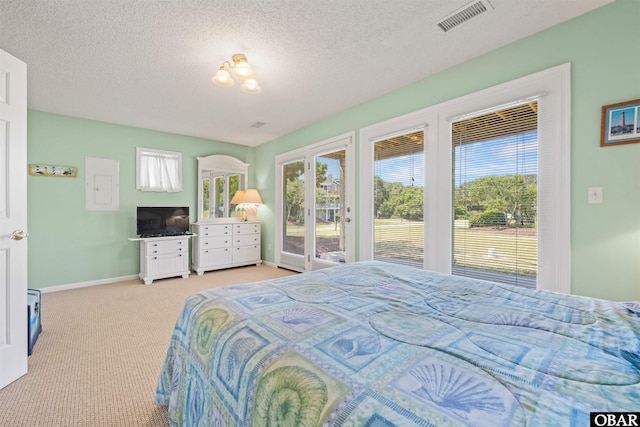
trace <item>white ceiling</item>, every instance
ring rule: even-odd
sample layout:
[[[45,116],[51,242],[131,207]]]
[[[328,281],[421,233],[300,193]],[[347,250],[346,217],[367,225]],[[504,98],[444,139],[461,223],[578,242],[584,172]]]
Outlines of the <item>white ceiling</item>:
[[[604,5],[614,0],[489,0],[493,9],[445,33],[434,24],[467,4],[469,0],[75,0],[0,0],[0,47],[28,64],[28,105],[31,109],[246,145],[255,146],[419,80],[450,67]],[[210,80],[224,60],[239,52],[245,53],[263,92],[254,96],[241,91],[238,84],[228,88],[215,86]],[[256,122],[267,123],[258,129],[250,126]]]

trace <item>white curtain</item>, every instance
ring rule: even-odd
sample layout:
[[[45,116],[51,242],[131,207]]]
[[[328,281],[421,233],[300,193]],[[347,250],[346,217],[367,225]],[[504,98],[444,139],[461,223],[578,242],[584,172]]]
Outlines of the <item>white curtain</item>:
[[[142,191],[173,192],[178,192],[182,190],[181,167],[181,153],[142,149],[138,150],[138,183],[137,188]]]

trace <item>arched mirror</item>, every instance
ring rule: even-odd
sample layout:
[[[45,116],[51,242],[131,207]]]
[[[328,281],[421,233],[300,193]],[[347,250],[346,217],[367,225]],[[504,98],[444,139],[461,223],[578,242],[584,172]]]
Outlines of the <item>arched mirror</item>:
[[[198,163],[198,222],[215,221],[216,218],[226,218],[235,215],[235,206],[233,197],[238,190],[246,190],[248,169],[249,165],[236,158],[225,155],[213,155],[204,157],[197,157]]]

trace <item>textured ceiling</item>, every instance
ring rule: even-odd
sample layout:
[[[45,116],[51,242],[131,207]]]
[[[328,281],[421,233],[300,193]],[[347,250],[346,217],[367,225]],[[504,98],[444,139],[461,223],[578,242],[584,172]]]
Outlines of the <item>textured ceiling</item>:
[[[614,0],[489,0],[493,9],[445,33],[434,24],[470,2],[463,0],[121,0],[0,0],[0,47],[28,64],[28,105],[31,109],[246,145],[255,146],[527,36],[604,5]],[[263,91],[255,96],[240,91],[239,84],[229,88],[215,86],[210,80],[222,62],[238,51],[246,54]],[[250,127],[256,122],[265,122],[261,128]]]

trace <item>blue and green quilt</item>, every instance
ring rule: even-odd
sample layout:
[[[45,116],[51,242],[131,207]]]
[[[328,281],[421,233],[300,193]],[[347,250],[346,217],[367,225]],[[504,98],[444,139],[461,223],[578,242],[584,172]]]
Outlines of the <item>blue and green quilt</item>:
[[[640,306],[497,284],[369,260],[273,280],[208,290],[188,297],[173,332],[156,393],[156,404],[167,406],[170,424],[187,426],[293,426],[588,426],[591,411],[640,411]]]

